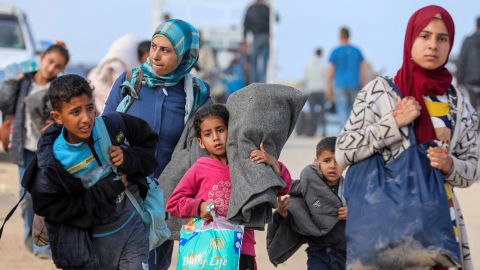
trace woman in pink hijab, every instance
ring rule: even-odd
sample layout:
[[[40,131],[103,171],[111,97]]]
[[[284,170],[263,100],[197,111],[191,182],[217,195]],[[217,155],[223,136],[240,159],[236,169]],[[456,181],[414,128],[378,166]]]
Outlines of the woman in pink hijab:
[[[410,146],[408,125],[413,124],[418,143],[434,142],[437,146],[428,148],[427,156],[431,166],[443,173],[449,201],[452,225],[461,250],[461,261],[455,266],[464,269],[473,269],[464,221],[458,202],[453,191],[454,187],[467,188],[478,179],[477,135],[478,117],[476,112],[462,94],[451,85],[452,75],[445,67],[453,45],[455,32],[453,18],[444,8],[432,5],[420,9],[413,14],[409,20],[406,30],[403,53],[403,63],[395,76],[390,78],[378,77],[365,86],[357,95],[351,115],[337,141],[335,154],[337,162],[350,165],[368,158],[375,154],[381,154],[386,162],[394,159]],[[402,93],[403,99],[397,95],[393,88],[397,88]],[[437,265],[434,269],[448,269]]]

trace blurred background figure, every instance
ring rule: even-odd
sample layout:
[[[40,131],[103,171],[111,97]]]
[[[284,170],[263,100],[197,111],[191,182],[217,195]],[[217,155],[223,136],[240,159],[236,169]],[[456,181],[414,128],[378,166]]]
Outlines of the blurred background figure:
[[[365,63],[363,55],[359,49],[349,43],[350,33],[349,29],[343,26],[340,30],[339,37],[340,45],[334,49],[329,58],[329,66],[327,86],[326,96],[327,100],[335,100],[335,106],[338,120],[341,127],[345,124],[352,109],[354,99],[358,91],[365,83],[360,81],[363,76],[361,74],[365,68]]]
[[[308,103],[303,113],[304,119],[302,127],[297,132],[299,135],[314,136],[316,133],[318,125],[322,128],[322,136],[326,136],[325,113],[326,108],[331,106],[330,102],[325,103],[325,94],[327,74],[327,67],[323,60],[323,52],[321,48],[317,48],[305,67],[305,75],[303,83],[302,91],[309,94]]]
[[[151,45],[151,44],[150,40],[145,40],[141,42],[140,42],[137,48],[137,50],[138,62],[141,64],[145,62],[148,58]]]
[[[480,17],[477,17],[476,22],[476,31],[465,39],[462,46],[458,60],[457,71],[457,82],[462,88],[466,89],[473,107],[479,112],[480,106]]]
[[[214,74],[216,71],[217,67],[215,55],[213,50],[209,45],[208,41],[205,41],[203,33],[200,30],[200,41],[199,58],[194,68],[195,68],[198,77],[205,81],[212,86],[214,78]]]
[[[94,87],[94,91],[93,91],[97,112],[101,112],[103,109],[104,103],[115,80],[121,73],[139,65],[140,64],[138,56],[138,47],[143,39],[137,35],[132,33],[129,33],[119,38],[112,43],[108,49],[106,54],[100,62],[91,70],[87,76],[87,79],[91,81],[91,83]]]
[[[265,0],[255,0],[248,8],[244,19],[243,28],[244,26],[243,36],[244,42],[246,42],[248,33],[253,33],[253,40],[250,53],[250,78],[251,82],[265,82],[269,55],[269,50],[270,44],[269,40],[270,28],[270,9]]]
[[[64,69],[68,63],[70,58],[70,54],[63,42],[58,42],[45,50],[40,56],[39,66],[38,70],[27,73],[21,73],[19,77],[15,79],[3,81],[0,87],[0,108],[6,119],[1,128],[2,140],[5,149],[9,151],[9,155],[12,162],[18,165],[19,182],[22,179],[26,169],[33,158],[34,154],[37,150],[37,144],[43,129],[51,123],[50,116],[51,108],[47,92],[51,81],[57,77]],[[51,258],[51,253],[49,245],[37,245],[33,242],[32,235],[32,226],[34,214],[31,195],[27,192],[21,206],[21,213],[24,223],[24,243],[28,250],[34,253],[38,258]],[[20,190],[19,195],[23,196],[24,190],[20,185]]]

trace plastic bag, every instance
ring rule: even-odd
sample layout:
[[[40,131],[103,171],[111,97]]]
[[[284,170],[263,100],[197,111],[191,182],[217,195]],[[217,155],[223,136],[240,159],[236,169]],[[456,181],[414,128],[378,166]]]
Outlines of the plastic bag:
[[[383,269],[404,269],[410,267],[426,267],[438,264],[445,266],[460,266],[460,256],[459,245],[455,238],[454,232],[449,213],[449,207],[441,173],[437,170],[432,168],[426,155],[426,147],[422,145],[412,145],[391,162],[386,165],[381,156],[377,154],[350,167],[345,178],[345,190],[344,194],[349,208],[346,230],[347,244],[347,265],[348,269]]]
[[[198,269],[209,270],[237,270],[239,266],[240,256],[244,230],[243,226],[230,223],[226,218],[213,216],[213,220],[205,220],[198,218],[192,218],[187,224],[183,226],[180,232],[180,236],[178,258],[177,270],[194,270]]]

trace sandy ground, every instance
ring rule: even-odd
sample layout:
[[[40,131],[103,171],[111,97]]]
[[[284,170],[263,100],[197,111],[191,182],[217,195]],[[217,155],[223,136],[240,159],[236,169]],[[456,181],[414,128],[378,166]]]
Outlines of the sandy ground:
[[[47,260],[39,260],[25,249],[22,241],[23,231],[23,224],[19,209],[7,224],[4,230],[3,238],[0,241],[0,269],[5,270],[9,269],[28,270],[32,269],[39,270],[46,270],[55,269],[53,263]],[[468,230],[472,255],[476,268],[480,270],[480,184],[477,183],[467,189],[457,189],[456,192],[462,207]],[[283,153],[280,159],[288,166],[293,178],[298,178],[301,170],[304,166],[313,160],[315,146],[320,138],[304,138],[292,137],[285,146]],[[18,200],[18,174],[17,167],[8,162],[6,155],[0,149],[0,221],[3,221],[7,213]],[[275,267],[269,262],[265,245],[265,232],[257,232],[256,237],[257,243],[256,247],[257,255],[258,269],[275,269]],[[277,269],[306,269],[306,256],[303,248],[300,248],[295,255],[285,263],[277,267]],[[175,269],[176,259],[176,255],[174,261],[169,269]]]

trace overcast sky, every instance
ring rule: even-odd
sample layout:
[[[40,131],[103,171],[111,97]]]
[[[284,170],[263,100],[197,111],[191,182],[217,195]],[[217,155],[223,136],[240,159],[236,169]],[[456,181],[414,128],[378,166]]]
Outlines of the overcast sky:
[[[352,36],[351,41],[361,49],[366,59],[371,62],[375,70],[384,69],[388,75],[395,73],[401,63],[404,33],[408,19],[415,10],[426,5],[435,4],[445,7],[452,15],[455,23],[456,33],[453,54],[457,54],[464,38],[473,32],[475,18],[480,15],[480,5],[478,0],[442,1],[408,0],[393,1],[377,0],[350,1],[340,0],[333,1],[317,0],[276,0],[275,4],[280,17],[276,30],[277,57],[278,67],[276,77],[282,80],[298,80],[302,78],[305,64],[315,48],[319,46],[323,48],[327,56],[338,42],[338,29],[344,25],[350,27]],[[0,0],[1,3],[16,5],[26,12],[33,29],[34,35],[37,39],[64,40],[70,49],[73,63],[83,62],[96,63],[105,53],[110,43],[127,32],[134,32],[145,38],[150,38],[152,29],[152,0],[83,0],[79,1],[69,0]],[[190,15],[193,24],[204,25],[217,16],[218,11],[211,12],[204,7]],[[246,6],[251,1],[245,0],[218,0],[219,3],[234,3],[235,9],[233,16],[241,26],[243,12],[242,5]],[[175,6],[175,0],[167,1],[166,8],[174,17],[189,16]],[[203,0],[196,0],[198,4]]]

